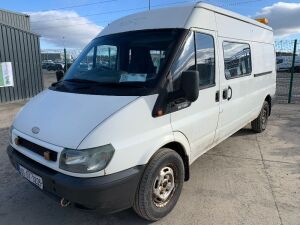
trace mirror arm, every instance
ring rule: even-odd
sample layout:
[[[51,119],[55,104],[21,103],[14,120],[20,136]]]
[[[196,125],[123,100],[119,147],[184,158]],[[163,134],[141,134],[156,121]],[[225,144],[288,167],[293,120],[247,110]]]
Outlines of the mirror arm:
[[[168,103],[170,103],[178,99],[185,98],[185,95],[183,91],[181,90],[177,90],[179,91],[172,92],[168,94],[168,98],[167,99]]]

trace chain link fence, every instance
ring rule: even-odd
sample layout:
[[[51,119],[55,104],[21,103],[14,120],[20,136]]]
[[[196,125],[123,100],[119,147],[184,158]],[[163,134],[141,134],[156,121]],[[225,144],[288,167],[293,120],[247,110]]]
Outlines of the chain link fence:
[[[276,102],[280,103],[294,103],[300,104],[300,40],[281,40],[275,42],[276,54],[277,78]]]

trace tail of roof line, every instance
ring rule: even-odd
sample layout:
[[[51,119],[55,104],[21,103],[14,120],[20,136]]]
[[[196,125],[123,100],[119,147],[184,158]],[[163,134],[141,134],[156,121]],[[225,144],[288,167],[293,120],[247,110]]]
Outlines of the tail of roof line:
[[[217,13],[223,14],[238,19],[242,21],[247,22],[265,29],[272,30],[270,31],[274,30],[270,26],[259,22],[254,19],[243,15],[227,9],[221,8],[223,7],[217,6],[203,1],[199,1],[195,3],[194,8],[202,8],[213,11]]]

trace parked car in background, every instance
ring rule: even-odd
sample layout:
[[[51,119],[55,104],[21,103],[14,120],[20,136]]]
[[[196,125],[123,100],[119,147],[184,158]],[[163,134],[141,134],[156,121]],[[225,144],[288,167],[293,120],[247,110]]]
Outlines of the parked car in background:
[[[283,72],[286,71],[286,72],[291,71],[293,56],[277,56],[276,59],[276,65],[277,71]],[[300,72],[300,56],[296,56],[295,58],[294,71],[295,72]]]
[[[16,117],[10,130],[8,153],[10,159],[15,168],[36,187],[48,194],[60,199],[60,204],[64,207],[71,203],[90,209],[97,209],[103,213],[114,212],[132,207],[139,216],[150,221],[156,221],[167,215],[175,206],[179,198],[184,182],[190,180],[190,165],[203,154],[251,122],[252,128],[255,132],[263,132],[266,128],[270,114],[276,86],[276,69],[274,41],[272,28],[264,24],[232,12],[204,3],[197,3],[192,5],[152,10],[127,16],[109,24],[82,52],[62,79],[31,100]]]
[[[42,63],[53,63],[53,60],[43,60]]]
[[[63,70],[64,68],[64,64],[60,63],[54,63],[50,65],[47,67],[48,72],[49,71],[54,71]]]
[[[52,61],[45,61],[47,62],[43,61],[42,64],[42,69],[48,69],[48,67],[54,65],[54,62]]]

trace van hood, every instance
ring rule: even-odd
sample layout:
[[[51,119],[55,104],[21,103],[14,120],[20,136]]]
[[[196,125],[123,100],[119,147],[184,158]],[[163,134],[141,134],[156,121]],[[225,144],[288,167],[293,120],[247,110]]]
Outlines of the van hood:
[[[35,97],[27,104],[17,116],[13,124],[14,128],[21,132],[38,139],[61,147],[76,149],[84,138],[98,125],[113,114],[139,97],[133,96],[107,96],[91,95],[68,93],[49,90],[46,90]]]

